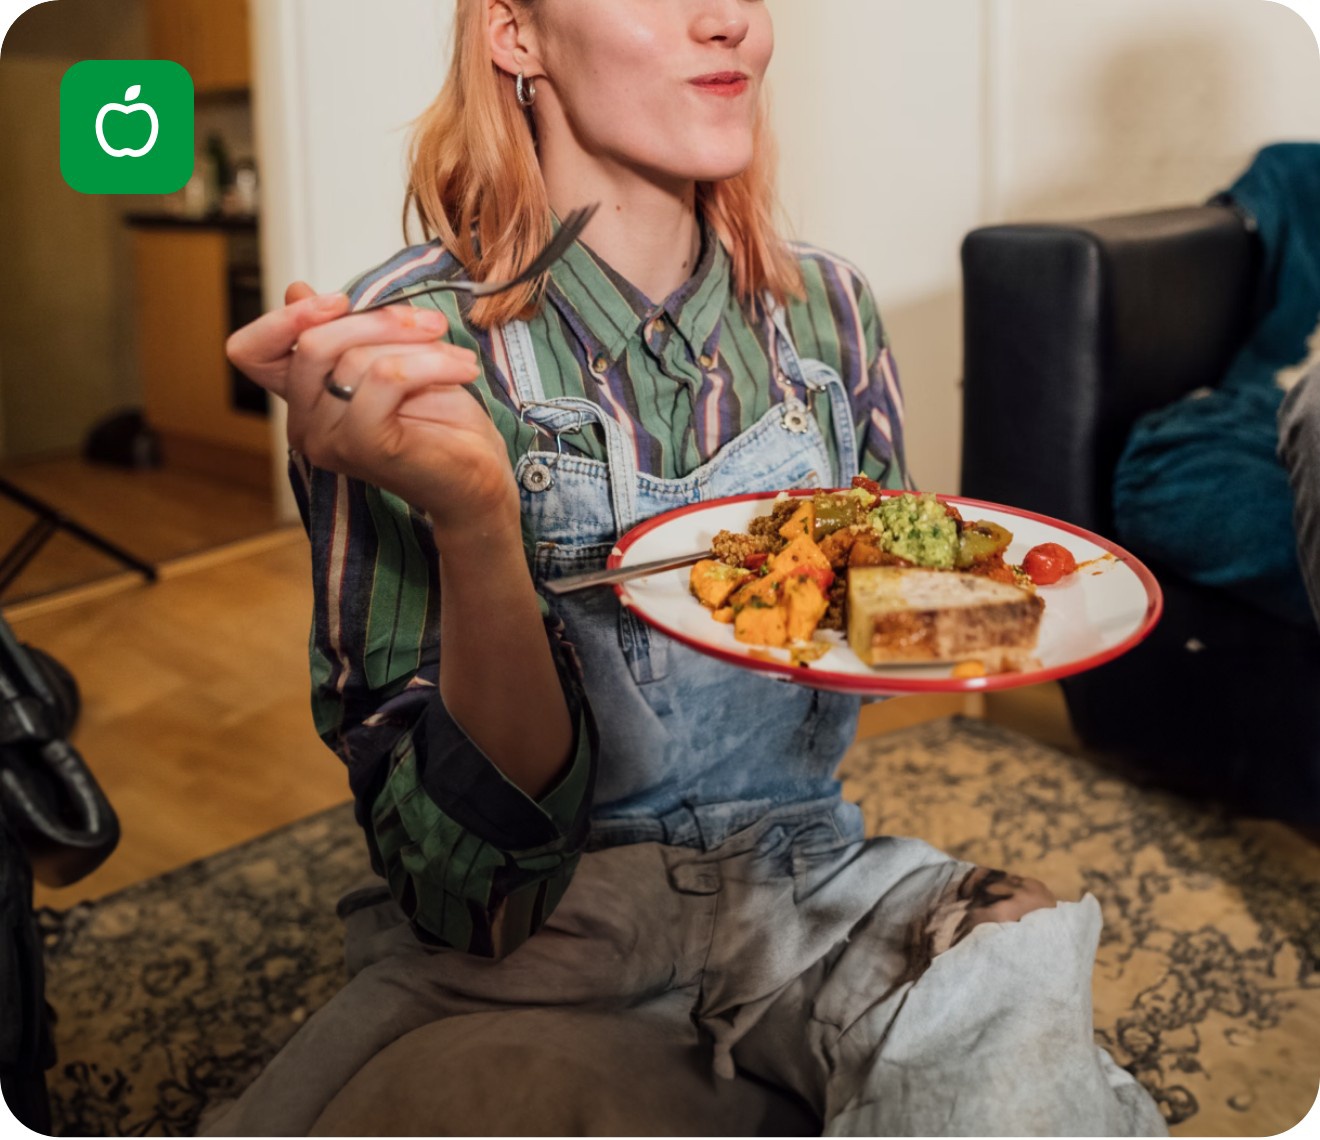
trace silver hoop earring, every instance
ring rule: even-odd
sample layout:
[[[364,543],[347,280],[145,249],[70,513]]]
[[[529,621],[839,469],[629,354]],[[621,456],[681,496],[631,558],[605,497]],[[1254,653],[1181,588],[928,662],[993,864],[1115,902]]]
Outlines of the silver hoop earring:
[[[515,90],[518,103],[525,108],[529,108],[534,104],[536,97],[536,90],[534,82],[526,79],[524,73],[520,71],[516,78]]]

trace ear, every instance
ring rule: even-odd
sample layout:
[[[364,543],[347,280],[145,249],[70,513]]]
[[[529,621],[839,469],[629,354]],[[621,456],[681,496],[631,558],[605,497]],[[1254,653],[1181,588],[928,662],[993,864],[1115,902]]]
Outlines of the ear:
[[[528,19],[510,0],[488,0],[488,41],[492,59],[496,66],[512,76],[523,71],[530,79],[542,74],[535,35]]]

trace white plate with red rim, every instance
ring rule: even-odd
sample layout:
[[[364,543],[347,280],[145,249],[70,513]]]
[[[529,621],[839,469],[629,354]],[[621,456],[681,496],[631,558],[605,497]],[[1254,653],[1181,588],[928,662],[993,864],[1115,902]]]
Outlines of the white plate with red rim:
[[[1016,566],[1031,548],[1048,541],[1066,547],[1078,563],[1078,571],[1056,584],[1037,588],[1045,604],[1035,656],[1040,666],[1023,672],[956,677],[950,664],[866,666],[848,647],[844,633],[817,631],[816,638],[831,644],[827,652],[809,664],[794,664],[788,650],[752,646],[736,640],[732,626],[717,622],[689,591],[690,568],[668,571],[614,586],[620,601],[650,625],[682,644],[732,664],[819,689],[868,695],[991,691],[1047,682],[1095,668],[1129,651],[1150,633],[1162,613],[1163,595],[1153,574],[1140,561],[1109,540],[1071,524],[1007,506],[942,494],[938,500],[956,507],[965,521],[990,520],[1014,534],[1004,558]],[[659,515],[633,528],[615,547],[608,561],[608,568],[642,564],[708,548],[718,531],[745,532],[754,518],[768,514],[778,494],[770,491],[699,503]],[[815,491],[789,491],[790,495],[810,495]]]

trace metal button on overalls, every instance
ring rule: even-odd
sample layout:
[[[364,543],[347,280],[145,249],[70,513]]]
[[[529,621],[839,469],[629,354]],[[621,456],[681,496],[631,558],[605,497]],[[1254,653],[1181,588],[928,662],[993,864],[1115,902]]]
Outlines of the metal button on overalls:
[[[543,463],[535,462],[528,465],[521,476],[522,485],[528,492],[537,493],[548,490],[553,484],[553,477],[550,467]]]
[[[786,429],[795,434],[801,434],[807,431],[810,422],[807,410],[799,407],[788,408],[783,417],[783,424]]]

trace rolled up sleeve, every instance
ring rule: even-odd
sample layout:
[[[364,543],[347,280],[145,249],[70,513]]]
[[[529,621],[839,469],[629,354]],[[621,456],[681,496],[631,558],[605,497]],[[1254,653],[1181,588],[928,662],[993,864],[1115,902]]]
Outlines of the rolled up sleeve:
[[[553,911],[571,879],[586,837],[597,755],[596,734],[575,652],[541,598],[541,615],[574,727],[573,745],[558,780],[535,800],[511,783],[448,713],[438,688],[440,658],[438,561],[428,519],[393,495],[317,468],[294,453],[290,469],[295,495],[311,541],[314,613],[310,643],[313,715],[319,735],[345,764],[374,867],[385,879],[421,939],[479,955],[503,956],[532,935]]]
[[[596,760],[595,730],[567,647],[548,623],[575,732],[568,765],[550,789],[534,800],[508,780],[448,713],[438,692],[431,686],[412,729],[400,736],[389,756],[389,774],[370,811],[370,837],[392,891],[422,939],[483,956],[502,957],[534,935],[554,909],[569,884],[585,841]]]

